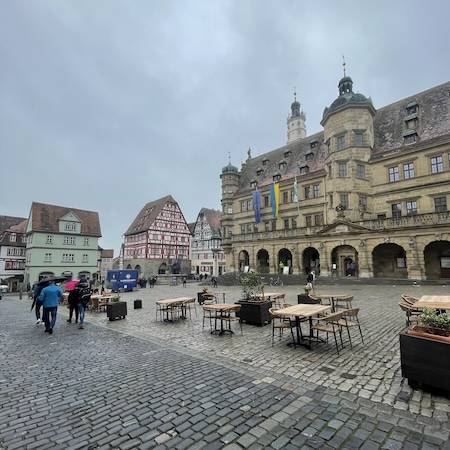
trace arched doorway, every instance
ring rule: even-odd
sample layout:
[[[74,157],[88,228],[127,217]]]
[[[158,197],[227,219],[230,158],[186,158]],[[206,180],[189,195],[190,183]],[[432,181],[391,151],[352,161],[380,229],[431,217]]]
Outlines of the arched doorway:
[[[351,246],[347,245],[343,245],[334,248],[331,255],[332,263],[332,268],[334,276],[358,276],[358,254],[355,248]]]
[[[434,241],[427,245],[424,250],[425,275],[427,279],[450,278],[450,241]]]
[[[303,252],[303,266],[305,270],[306,275],[310,269],[314,271],[316,275],[320,275],[320,256],[318,250],[313,247],[306,247]]]
[[[247,251],[246,250],[242,250],[239,254],[239,271],[243,272],[247,272],[249,269],[250,264],[249,255]]]
[[[257,256],[257,271],[260,273],[270,273],[270,262],[268,250],[262,249],[258,251]]]
[[[141,267],[140,265],[136,265],[134,269],[137,270],[139,276],[141,276]]]
[[[283,263],[284,269],[284,273],[288,272],[286,273],[292,274],[292,266],[293,264],[292,259],[292,255],[291,251],[285,248],[282,248],[278,253],[278,261],[279,263]],[[288,270],[285,269],[287,268]]]
[[[78,273],[78,279],[83,279],[90,280],[90,272],[86,271],[82,271]]]
[[[372,251],[374,277],[379,278],[401,278],[408,279],[407,266],[406,253],[403,247],[393,243],[384,243],[386,244],[381,244],[374,248],[373,253]]]
[[[167,268],[167,267],[166,263],[162,263],[159,267],[158,270],[158,274],[162,275],[165,274],[166,274]]]

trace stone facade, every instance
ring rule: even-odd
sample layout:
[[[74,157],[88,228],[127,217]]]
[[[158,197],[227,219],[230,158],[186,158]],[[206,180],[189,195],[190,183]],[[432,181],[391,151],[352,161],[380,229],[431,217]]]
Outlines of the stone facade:
[[[450,202],[450,81],[377,110],[369,97],[353,92],[353,80],[345,76],[339,83],[339,96],[324,112],[321,124],[325,130],[312,136],[290,141],[284,146],[254,158],[250,154],[240,170],[230,164],[222,169],[222,219],[223,247],[226,253],[228,271],[237,271],[252,267],[264,273],[276,273],[281,260],[289,273],[304,274],[309,266],[324,276],[397,277],[417,280],[450,278],[450,216],[447,206]],[[279,189],[278,214],[275,218],[272,208],[271,186],[277,184]],[[254,191],[259,191],[261,221],[257,224],[254,208]],[[299,201],[295,201],[295,188]]]

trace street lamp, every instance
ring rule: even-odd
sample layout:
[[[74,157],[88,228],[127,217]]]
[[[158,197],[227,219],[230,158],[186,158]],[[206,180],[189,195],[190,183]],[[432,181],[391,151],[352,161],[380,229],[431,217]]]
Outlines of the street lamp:
[[[218,254],[221,250],[221,239],[220,234],[216,231],[212,233],[211,240],[211,249],[213,253],[213,276],[217,277],[218,275]]]

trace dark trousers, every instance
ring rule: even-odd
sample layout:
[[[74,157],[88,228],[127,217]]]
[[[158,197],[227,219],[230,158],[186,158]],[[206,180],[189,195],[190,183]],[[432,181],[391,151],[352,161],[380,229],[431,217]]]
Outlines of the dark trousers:
[[[35,312],[36,318],[37,320],[41,319],[41,313],[42,303],[40,301],[36,300],[35,305]]]
[[[79,315],[79,311],[77,307],[77,304],[70,304],[69,307],[69,320],[71,323],[73,315],[74,311],[75,313],[75,323],[79,322],[78,321]]]
[[[43,318],[45,325],[45,329],[48,330],[53,329],[53,326],[54,328],[56,322],[57,312],[58,307],[56,306],[54,307],[44,307],[43,310]]]

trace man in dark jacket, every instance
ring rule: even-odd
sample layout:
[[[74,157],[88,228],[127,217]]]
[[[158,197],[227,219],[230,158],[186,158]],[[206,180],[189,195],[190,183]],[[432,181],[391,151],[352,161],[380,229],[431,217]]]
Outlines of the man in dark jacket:
[[[86,281],[80,281],[77,286],[78,290],[78,307],[79,319],[80,323],[79,325],[79,329],[84,329],[84,324],[85,310],[91,299],[92,291],[89,285]]]
[[[74,289],[71,290],[68,297],[69,311],[69,318],[66,322],[71,323],[74,312],[75,312],[75,323],[78,323],[79,314],[78,307],[78,302],[79,290],[78,285],[75,285]]]

